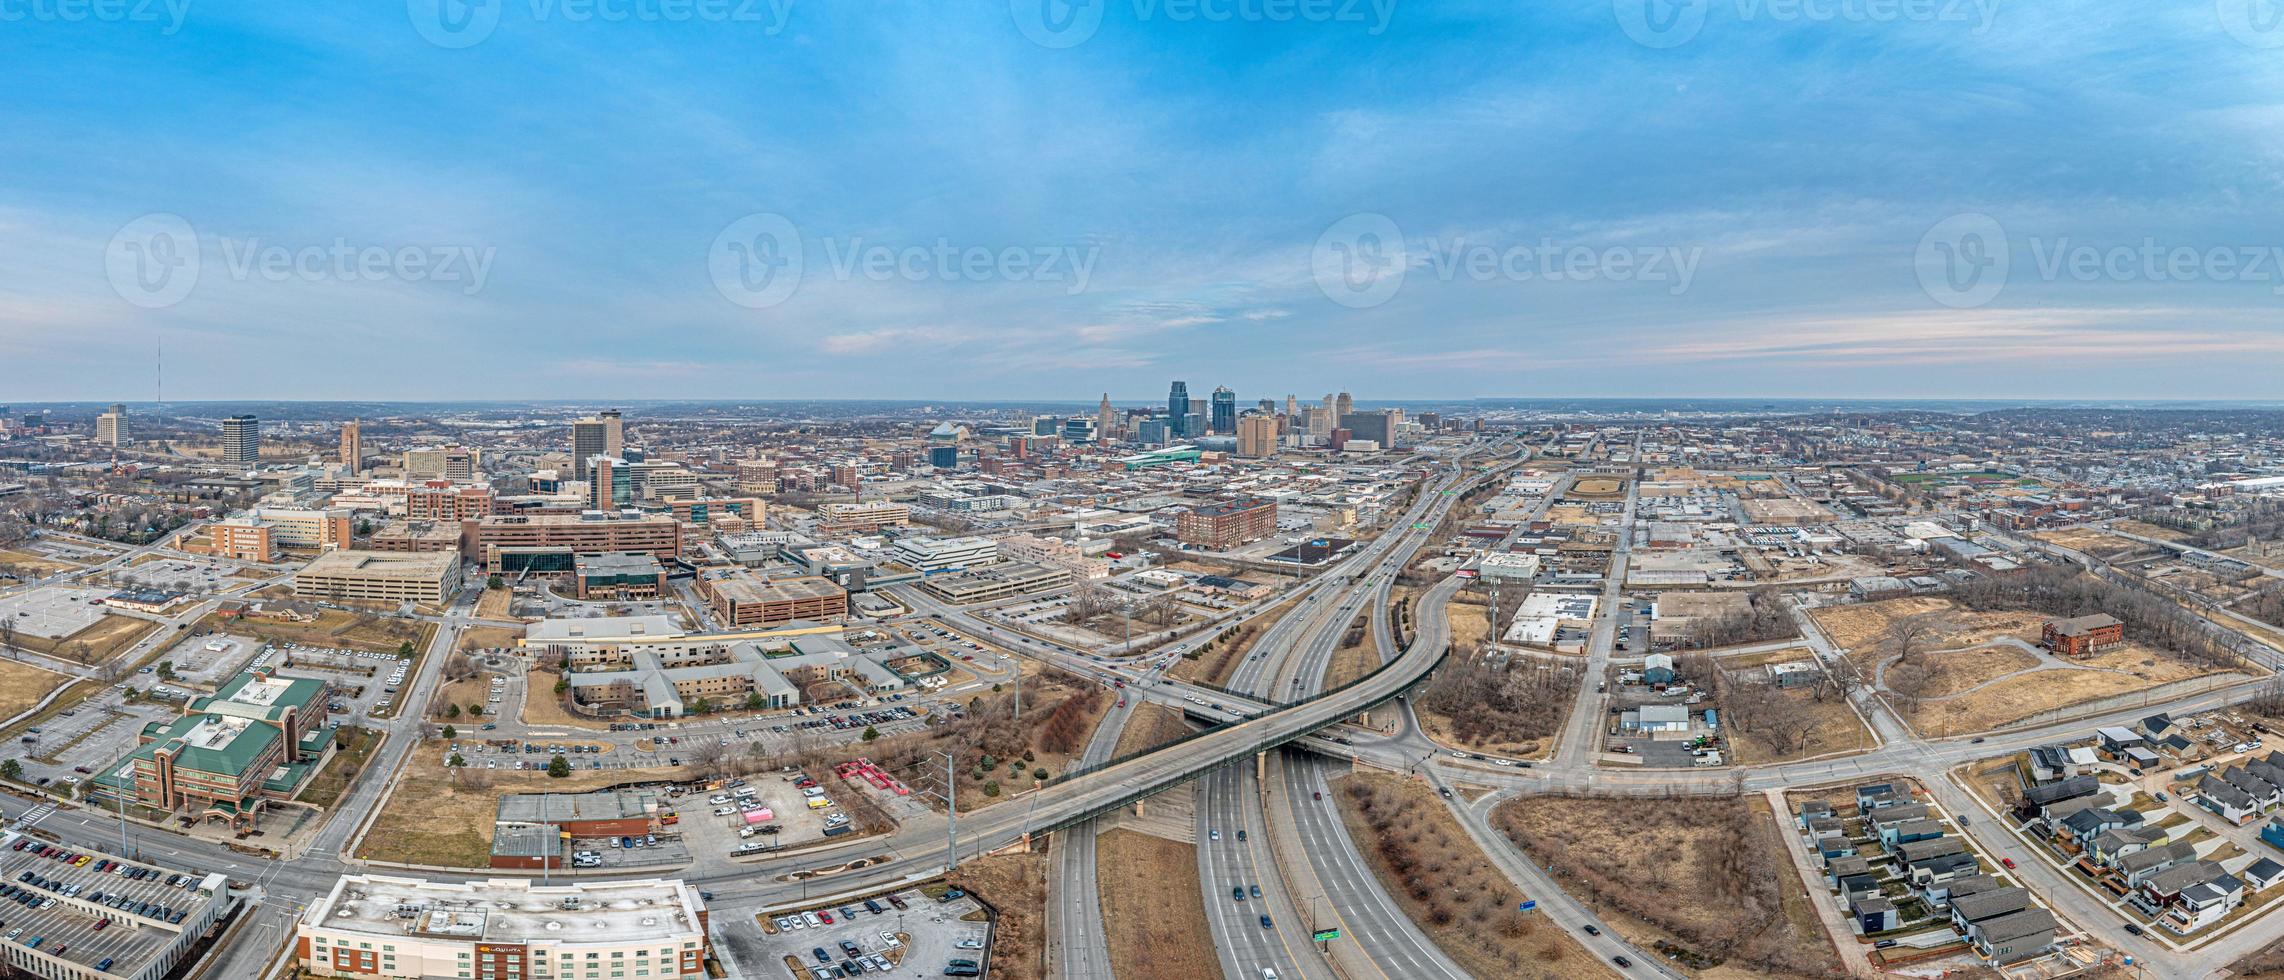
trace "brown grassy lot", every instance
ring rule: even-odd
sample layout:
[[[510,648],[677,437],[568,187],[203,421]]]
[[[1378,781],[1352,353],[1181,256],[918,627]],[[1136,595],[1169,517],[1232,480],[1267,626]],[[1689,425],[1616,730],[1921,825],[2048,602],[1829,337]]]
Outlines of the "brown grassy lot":
[[[990,948],[992,975],[1003,980],[1046,980],[1045,946],[1046,856],[1034,853],[995,856],[966,861],[945,880],[990,904],[999,913]]]
[[[347,747],[337,750],[332,758],[305,785],[297,801],[320,807],[332,807],[339,801],[382,740],[381,734],[373,729],[352,726],[342,729],[350,735]]]
[[[108,615],[93,624],[60,640],[18,633],[13,641],[20,648],[82,663],[92,664],[104,662],[120,655],[159,627],[158,623],[126,616]]]
[[[1296,597],[1250,619],[1243,624],[1222,634],[1193,658],[1186,656],[1175,664],[1168,673],[1180,681],[1223,685],[1262,633],[1296,606],[1300,600]]]
[[[1479,600],[1483,598],[1462,590],[1446,607],[1451,648],[1456,651],[1470,651],[1479,649],[1488,638],[1489,628],[1488,604]]]
[[[2131,673],[2088,670],[2043,670],[2005,680],[1947,702],[1923,702],[1905,712],[1913,725],[1924,731],[1956,733],[1985,730],[2048,710],[2212,673],[2164,656],[2136,644],[2131,644],[2075,663],[2127,671]]]
[[[640,769],[576,771],[560,780],[540,771],[480,769],[484,759],[471,759],[471,767],[455,776],[444,768],[445,746],[441,742],[420,746],[406,764],[395,791],[366,836],[357,855],[365,859],[481,869],[488,865],[493,823],[499,798],[510,793],[573,792],[685,775],[685,771],[669,767]]]
[[[1332,654],[1328,663],[1323,685],[1328,690],[1342,686],[1364,677],[1381,666],[1379,654],[1370,632],[1370,612],[1360,613],[1344,632],[1341,643]]]
[[[1192,730],[1177,710],[1153,702],[1143,702],[1133,706],[1133,710],[1113,750],[1112,757],[1117,758],[1169,744],[1190,734]]]
[[[1955,649],[1981,644],[2004,634],[2035,643],[2046,617],[2030,612],[1973,612],[1961,608],[1946,598],[1912,597],[1849,605],[1821,607],[1810,612],[1835,645],[1845,648],[1851,659],[1866,666],[1895,652],[1889,630],[1900,621],[1915,620],[1931,627],[1917,642],[1921,650]]]
[[[1117,828],[1097,836],[1097,882],[1104,921],[1104,936],[1115,975],[1134,977],[1210,977],[1219,974],[1219,965],[1211,943],[1199,940],[1209,936],[1195,846]]]
[[[1939,697],[1972,689],[1996,677],[2038,666],[2038,657],[2017,648],[2003,646],[1941,652],[1926,655],[1921,662],[1929,669],[1927,686],[1918,693],[1924,697]]]
[[[1844,971],[1810,907],[1793,902],[1798,883],[1781,871],[1790,862],[1765,803],[1757,797],[1663,800],[1530,797],[1504,803],[1493,812],[1493,825],[1541,864],[1552,866],[1568,891],[1635,943],[1677,958],[1709,975],[1827,977]],[[1676,896],[1675,883],[1685,883],[1685,895]]]
[[[1731,763],[1741,765],[1761,765],[1842,752],[1868,751],[1875,746],[1873,737],[1853,710],[1836,694],[1819,703],[1805,691],[1785,691],[1780,693],[1786,713],[1811,715],[1815,719],[1798,751],[1781,751],[1761,733],[1749,733],[1724,725]]]
[[[481,594],[475,610],[475,616],[482,619],[503,620],[512,618],[513,590],[508,588],[485,589]]]
[[[43,578],[64,571],[74,570],[86,566],[20,550],[0,550],[0,565],[8,565],[28,574],[28,578]]]
[[[550,673],[532,672],[528,679],[529,688],[522,707],[522,719],[527,725],[538,726],[607,729],[610,722],[587,718],[572,714],[561,705],[552,688],[558,675]]]
[[[498,627],[477,626],[464,629],[456,642],[455,651],[472,654],[485,648],[514,648],[517,640],[523,635],[523,630]]]
[[[2034,532],[2029,536],[2066,548],[2072,549],[2097,558],[2106,559],[2147,547],[2140,543],[2091,528],[2061,528]]]
[[[869,743],[828,746],[818,750],[818,765],[868,757],[887,770],[941,772],[941,753],[953,751],[962,767],[958,773],[958,804],[962,813],[1008,800],[1033,787],[1038,769],[1049,777],[1062,772],[1082,754],[1095,729],[1116,698],[1105,687],[1058,672],[1042,672],[1025,678],[1021,721],[1013,720],[1013,692],[985,693],[967,702],[964,717],[950,718],[923,731],[883,737]],[[990,770],[981,769],[986,758],[995,763]]]
[[[51,692],[71,680],[68,676],[28,664],[12,661],[0,660],[0,719],[9,718],[32,707]]]
[[[2112,527],[2119,531],[2144,537],[2172,542],[2186,539],[2189,535],[2172,529],[2136,520],[2119,520],[2112,523]]]
[[[1595,958],[1562,931],[1514,908],[1522,897],[1513,884],[1497,873],[1435,793],[1423,782],[1390,775],[1363,773],[1337,778],[1334,792],[1350,836],[1359,843],[1380,882],[1408,918],[1422,927],[1437,946],[1473,976],[1553,980],[1610,974]]]
[[[434,624],[367,615],[362,616],[341,610],[321,609],[314,620],[306,623],[281,620],[252,618],[239,621],[225,621],[214,615],[202,619],[196,627],[272,640],[377,652],[396,652],[402,642],[411,641],[416,654],[425,651],[435,628]]]

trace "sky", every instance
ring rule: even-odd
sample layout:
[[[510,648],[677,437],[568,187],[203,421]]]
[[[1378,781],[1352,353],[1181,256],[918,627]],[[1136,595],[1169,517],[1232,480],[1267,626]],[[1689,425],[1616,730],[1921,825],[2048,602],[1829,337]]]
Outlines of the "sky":
[[[816,0],[393,0],[340,4],[182,0],[0,0],[0,381],[0,401],[153,399],[162,344],[168,400],[564,398],[1161,398],[1170,379],[1255,397],[1673,396],[1951,398],[2283,398],[2284,388],[2284,0],[2102,4],[1992,0],[1620,0],[1426,4],[1404,0],[999,0],[825,4]]]

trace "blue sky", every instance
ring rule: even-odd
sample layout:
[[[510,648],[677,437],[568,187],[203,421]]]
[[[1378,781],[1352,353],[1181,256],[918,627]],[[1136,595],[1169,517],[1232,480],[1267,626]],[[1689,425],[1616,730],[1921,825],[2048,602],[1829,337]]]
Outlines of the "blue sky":
[[[462,27],[460,0],[326,4],[171,2],[78,17],[80,0],[4,0],[0,19],[0,362],[0,400],[150,398],[152,350],[164,336],[169,399],[572,397],[1158,397],[1172,377],[1258,396],[1672,395],[1951,397],[2284,397],[2283,28],[2261,0],[2153,4],[1866,0],[1650,0],[1478,4],[1265,0],[821,4],[799,0],[487,0]]]

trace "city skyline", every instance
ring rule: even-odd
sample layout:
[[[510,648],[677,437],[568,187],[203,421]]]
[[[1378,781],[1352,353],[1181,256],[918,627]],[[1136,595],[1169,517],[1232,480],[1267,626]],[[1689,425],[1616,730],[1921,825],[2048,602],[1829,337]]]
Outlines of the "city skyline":
[[[164,336],[171,400],[566,396],[1030,398],[1147,392],[1136,376],[1221,377],[1241,391],[1306,392],[1310,377],[1370,377],[1384,391],[1494,396],[2171,398],[2275,396],[2281,345],[2268,327],[2284,268],[2274,257],[2272,39],[2211,5],[2089,12],[1946,5],[1923,21],[1785,16],[1775,7],[1717,7],[1697,27],[1646,33],[1621,2],[1507,12],[1358,5],[1355,19],[1208,22],[1167,7],[1111,5],[1075,39],[1000,9],[905,12],[757,5],[748,19],[630,24],[511,4],[477,34],[441,34],[414,9],[241,12],[196,7],[171,20],[19,24],[0,219],[9,228],[0,345],[46,367],[11,386],[14,400],[148,398]]]

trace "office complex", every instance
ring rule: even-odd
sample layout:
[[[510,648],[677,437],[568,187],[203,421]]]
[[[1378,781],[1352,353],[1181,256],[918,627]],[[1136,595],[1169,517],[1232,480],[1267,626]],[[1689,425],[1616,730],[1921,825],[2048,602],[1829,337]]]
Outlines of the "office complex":
[[[819,531],[834,535],[861,534],[909,524],[910,505],[883,501],[826,503],[819,508]]]
[[[1174,381],[1171,385],[1167,405],[1169,437],[1177,439],[1195,435],[1185,428],[1185,421],[1191,410],[1186,381]]]
[[[910,536],[898,540],[891,550],[893,561],[924,573],[931,573],[990,563],[998,560],[997,542],[991,538],[979,536],[943,537],[923,536]]]
[[[209,529],[209,553],[221,557],[244,561],[268,562],[274,554],[276,546],[271,525],[251,517],[235,517],[212,524]]]
[[[115,796],[123,792],[133,802],[163,812],[246,825],[271,801],[291,799],[333,749],[332,729],[325,724],[324,681],[281,676],[259,669],[233,676],[212,695],[189,700],[181,716],[169,722],[147,722],[128,756],[95,776],[93,792]]]
[[[411,602],[440,607],[461,585],[458,552],[414,552],[337,550],[324,553],[294,574],[294,591],[299,597],[386,602]]]
[[[1236,397],[1233,390],[1223,386],[1215,388],[1210,397],[1210,429],[1213,434],[1225,435],[1234,434],[1236,430]]]
[[[726,626],[736,628],[777,626],[798,620],[829,621],[845,618],[848,613],[848,591],[830,579],[816,576],[763,578],[742,570],[698,579],[696,586],[700,594]]]
[[[363,467],[364,450],[361,435],[361,420],[352,420],[342,425],[339,440],[339,460],[350,475],[361,474]]]
[[[445,883],[406,877],[347,874],[306,910],[296,931],[294,954],[299,967],[316,976],[367,978],[468,978],[474,980],[664,980],[706,977],[707,914],[698,892],[677,879],[642,879],[550,885],[520,878]]]
[[[548,573],[570,572],[574,554],[615,552],[651,554],[664,564],[681,556],[680,525],[668,514],[651,515],[633,511],[589,511],[575,514],[492,515],[472,524],[465,540],[468,557],[482,562],[489,573],[532,571]]]
[[[96,429],[96,442],[102,445],[117,447],[125,446],[132,443],[128,414],[125,405],[114,403],[109,410],[98,415]]]
[[[251,512],[250,518],[270,527],[272,541],[277,547],[310,550],[348,548],[353,540],[354,526],[350,510],[338,507],[322,509],[292,508],[259,508]]]
[[[242,414],[222,419],[221,458],[224,463],[249,465],[258,464],[260,457],[259,419],[251,414]]]
[[[596,416],[574,421],[572,428],[572,452],[574,464],[574,478],[585,480],[588,476],[589,459],[598,456],[617,458],[623,454],[623,424],[621,413],[616,409],[603,411]]]
[[[1276,453],[1277,437],[1277,421],[1274,416],[1258,413],[1249,413],[1238,420],[1236,432],[1238,454],[1243,457],[1256,458],[1272,456]]]
[[[1247,500],[1215,503],[1192,508],[1177,515],[1177,539],[1184,544],[1214,550],[1224,550],[1270,536],[1276,532],[1276,503],[1268,500]]]

